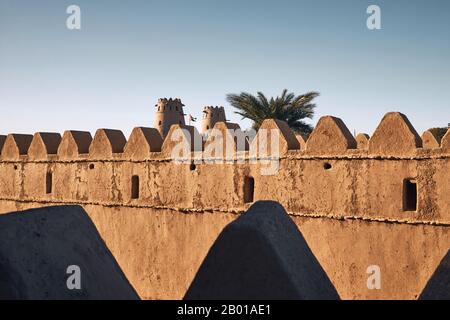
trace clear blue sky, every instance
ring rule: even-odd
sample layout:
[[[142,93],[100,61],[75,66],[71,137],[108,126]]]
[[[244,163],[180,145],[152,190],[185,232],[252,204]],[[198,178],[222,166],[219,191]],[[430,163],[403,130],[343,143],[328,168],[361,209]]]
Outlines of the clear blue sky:
[[[39,131],[62,131],[69,129],[94,131],[101,127],[122,129],[127,135],[134,126],[152,126],[155,103],[159,97],[180,97],[186,105],[186,112],[201,117],[201,107],[205,105],[224,105],[229,119],[246,127],[251,124],[239,118],[225,100],[226,93],[262,91],[268,95],[276,95],[286,88],[298,94],[311,90],[320,91],[314,124],[320,116],[330,114],[342,118],[351,131],[372,133],[384,113],[393,110],[406,113],[419,132],[433,126],[446,126],[450,121],[450,0],[415,1],[411,0],[372,1],[358,0],[291,0],[264,1],[258,0],[189,0],[128,1],[98,0],[47,1],[0,0],[0,135],[11,132],[32,133]],[[382,15],[382,30],[371,31],[366,28],[366,9],[370,3],[380,5]],[[80,5],[82,14],[82,30],[74,31],[66,29],[66,7],[71,4]]]

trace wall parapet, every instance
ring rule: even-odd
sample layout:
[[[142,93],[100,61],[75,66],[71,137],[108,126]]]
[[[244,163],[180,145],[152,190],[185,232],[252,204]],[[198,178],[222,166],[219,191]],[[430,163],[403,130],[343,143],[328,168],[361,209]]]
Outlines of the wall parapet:
[[[54,160],[75,160],[84,159],[86,154],[90,160],[129,159],[135,161],[168,157],[178,143],[185,143],[191,152],[203,152],[211,142],[207,134],[203,139],[195,127],[177,124],[171,126],[167,136],[163,139],[157,129],[140,127],[134,128],[128,141],[120,130],[108,129],[98,129],[93,139],[89,132],[67,130],[61,139],[60,133],[37,133],[33,135],[15,134],[0,137],[0,161],[27,161],[44,160],[49,156],[55,156]],[[308,139],[295,134],[282,120],[265,120],[260,129],[268,130],[277,130],[279,134],[279,140],[280,156],[283,157],[289,153],[294,153],[300,158],[306,159],[311,156],[319,156],[349,158],[371,158],[396,159],[445,158],[450,155],[450,129],[440,143],[427,131],[420,137],[410,123],[406,116],[400,113],[392,112],[386,115],[371,137],[366,134],[359,134],[354,138],[341,119],[329,116],[322,117]],[[233,139],[234,135],[225,131],[241,131],[239,125],[225,122],[217,122],[215,128]],[[245,147],[239,151],[249,151],[257,142],[252,138],[246,140]],[[180,134],[176,131],[180,129],[185,130]],[[256,138],[262,134],[256,131]],[[270,136],[267,141],[270,145]]]
[[[213,129],[231,142],[228,146],[219,140],[221,147],[232,150],[232,157],[221,163],[203,162],[196,160],[216,158],[216,154],[204,154],[215,140],[212,136],[201,136],[195,127],[177,124],[172,126],[164,140],[155,128],[134,128],[127,142],[121,130],[98,129],[93,139],[89,132],[65,131],[63,137],[56,133],[37,133],[33,136],[12,134],[4,138],[0,162],[0,199],[13,201],[26,200],[80,203],[111,203],[160,207],[225,210],[245,210],[251,202],[258,200],[278,200],[288,211],[308,216],[354,216],[366,219],[379,219],[450,223],[450,204],[448,200],[450,174],[447,169],[450,164],[450,150],[443,148],[450,138],[448,132],[439,147],[428,148],[403,114],[390,113],[385,116],[372,137],[362,136],[353,137],[340,119],[329,116],[322,118],[306,142],[294,134],[284,122],[276,120],[266,120],[256,134],[239,147],[234,133],[244,133],[237,124],[218,122]],[[264,164],[258,160],[266,158],[253,152],[264,135],[271,146],[274,139],[278,148],[279,169],[274,175],[263,175],[260,171]],[[174,163],[172,154],[180,146],[192,159],[181,163]],[[278,134],[273,136],[266,134],[271,130]]]

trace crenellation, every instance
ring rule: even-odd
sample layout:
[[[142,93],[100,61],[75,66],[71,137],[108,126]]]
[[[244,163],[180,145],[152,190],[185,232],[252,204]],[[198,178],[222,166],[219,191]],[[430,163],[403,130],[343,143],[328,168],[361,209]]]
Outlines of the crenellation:
[[[299,134],[296,134],[296,137],[299,143],[300,147],[300,149],[298,150],[305,151],[306,149],[306,145],[307,137],[306,139],[303,135]]]
[[[223,106],[205,106],[203,109],[203,114],[201,132],[203,134],[205,134],[214,127],[216,123],[221,122],[227,122],[225,114],[225,110]]]
[[[444,136],[441,141],[441,150],[445,153],[450,153],[450,128],[449,128]]]
[[[132,131],[124,149],[124,158],[127,159],[137,160],[148,159],[152,157],[152,153],[161,152],[163,140],[159,132],[155,128],[136,127]]]
[[[436,149],[440,147],[440,144],[436,138],[431,132],[427,130],[427,131],[424,132],[421,137],[422,141],[422,147],[425,149]]]
[[[342,120],[338,118],[330,116],[326,116],[321,118],[308,139],[306,146],[306,151],[310,154],[345,154],[350,149],[357,149],[357,142]]]
[[[67,160],[71,160],[79,158],[83,154],[89,154],[89,148],[92,142],[92,137],[90,132],[78,131],[72,130],[68,130],[64,132],[64,133],[60,144],[58,148],[57,153],[59,159]]]
[[[127,141],[124,135],[121,130],[107,129],[98,129],[95,134],[94,139],[93,139],[89,148],[89,157],[92,159],[104,159],[113,158],[115,155],[123,153],[123,151]]]
[[[416,135],[406,118],[399,113],[390,113],[384,117],[371,139],[363,133],[354,138],[339,118],[322,117],[307,141],[293,132],[285,122],[271,119],[264,121],[251,143],[240,150],[236,136],[247,134],[236,124],[218,121],[208,135],[201,135],[194,126],[173,124],[164,139],[156,128],[136,127],[127,141],[120,130],[98,129],[93,139],[89,132],[66,131],[61,139],[58,134],[8,135],[3,145],[0,166],[0,212],[54,204],[79,204],[86,208],[108,245],[142,296],[165,298],[162,287],[172,285],[174,297],[183,292],[211,244],[205,245],[204,251],[193,250],[195,257],[184,265],[173,267],[186,277],[181,283],[169,279],[167,265],[179,260],[177,254],[160,248],[177,248],[193,236],[190,250],[198,239],[214,241],[216,234],[210,230],[213,224],[218,230],[257,200],[274,200],[283,205],[312,243],[319,243],[321,235],[335,240],[328,244],[312,246],[346,297],[367,297],[371,295],[353,283],[349,290],[342,278],[351,278],[354,265],[364,271],[364,263],[375,257],[387,257],[381,253],[360,258],[341,250],[338,254],[351,260],[339,269],[328,251],[339,249],[341,243],[352,242],[370,229],[374,238],[367,245],[373,250],[382,250],[387,245],[394,249],[403,238],[392,225],[409,229],[407,236],[424,238],[434,245],[444,246],[449,241],[432,234],[437,227],[443,235],[450,224],[449,183],[450,133],[443,139],[441,148],[428,149],[430,144]],[[208,152],[217,143],[227,151],[231,145],[233,158],[226,161],[205,161],[221,155]],[[161,280],[149,279],[141,281],[141,268],[167,276]],[[388,297],[404,297],[403,288],[418,287],[401,283]],[[275,172],[265,174],[267,154],[277,164]],[[267,153],[255,153],[260,142],[265,135],[268,147]],[[383,267],[392,267],[393,257],[379,262]],[[383,235],[376,233],[375,228],[391,231]],[[135,258],[130,252],[130,248],[145,258]],[[439,252],[427,251],[437,261]],[[182,161],[174,161],[173,154],[179,155]],[[223,138],[216,141],[214,134],[220,134]],[[149,241],[142,245],[142,236]],[[338,232],[341,238],[331,237]],[[154,266],[155,256],[160,262]]]
[[[0,135],[0,156],[1,158],[2,149],[6,139],[6,136],[4,135]]]
[[[300,150],[300,144],[294,133],[289,127],[286,122],[275,119],[265,119],[261,125],[255,137],[250,145],[250,156],[255,157],[270,157],[271,155],[284,156],[288,153],[289,150]]]
[[[384,116],[381,122],[370,139],[369,142],[369,153],[373,154],[389,156],[409,155],[413,155],[417,153],[417,149],[422,147],[422,140],[406,116],[398,112],[390,112]]]
[[[202,137],[195,126],[191,126],[176,124],[171,126],[169,131],[163,142],[161,150],[163,155],[168,158],[174,153],[181,158],[186,157],[190,157],[191,152],[201,152],[203,149],[203,141]]]
[[[158,130],[162,137],[166,137],[172,125],[177,124],[181,125],[185,125],[184,114],[183,107],[185,106],[179,98],[171,99],[173,98],[161,98],[155,106],[156,110],[154,122],[154,127]]]
[[[59,145],[61,141],[61,135],[58,133],[39,132],[34,135],[31,143],[27,153],[29,160],[44,160],[49,158],[49,156],[56,156]]]
[[[368,134],[364,133],[360,133],[355,137],[357,144],[357,149],[362,150],[367,150],[369,145],[370,136]]]
[[[228,160],[236,159],[237,155],[248,150],[249,146],[245,135],[238,124],[226,122],[217,122],[207,135],[207,139],[204,145],[203,159],[216,159],[218,158]]]
[[[32,135],[22,134],[9,134],[6,138],[3,146],[1,154],[2,160],[18,160],[26,156],[29,148],[31,144],[33,137]]]

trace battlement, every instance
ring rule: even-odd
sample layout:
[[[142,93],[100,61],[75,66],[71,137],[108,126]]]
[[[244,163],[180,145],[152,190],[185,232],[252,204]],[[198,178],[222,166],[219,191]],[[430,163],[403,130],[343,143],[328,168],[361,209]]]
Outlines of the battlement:
[[[206,133],[207,131],[212,129],[217,122],[226,122],[225,110],[223,106],[206,106],[203,108],[202,129],[202,133]]]
[[[183,107],[185,106],[179,98],[168,98],[160,98],[155,106],[157,110],[155,114],[154,126],[158,131],[162,137],[166,136],[169,130],[172,125],[177,124],[183,125],[185,124]]]
[[[92,138],[89,132],[65,131],[62,137],[57,133],[37,133],[33,136],[10,134],[3,138],[0,160],[0,198],[13,200],[37,199],[46,201],[79,203],[84,201],[121,205],[144,205],[201,209],[209,208],[244,211],[252,201],[269,199],[279,201],[291,212],[303,215],[342,216],[433,223],[450,223],[450,204],[446,199],[450,191],[448,166],[450,162],[450,132],[438,144],[427,132],[422,136],[429,140],[422,140],[406,117],[399,113],[388,113],[370,138],[364,134],[353,137],[341,119],[329,116],[322,117],[307,140],[295,135],[284,121],[266,119],[255,137],[238,141],[243,134],[238,124],[219,122],[214,126],[214,134],[204,137],[193,127],[180,124],[172,125],[164,140],[156,128],[135,127],[127,141],[120,130],[99,129]],[[131,199],[131,176],[139,176],[141,198]],[[46,193],[49,173],[52,175],[52,193]],[[270,174],[263,174],[265,168],[274,165],[276,170]],[[248,191],[248,177],[252,179],[252,190]],[[178,158],[181,162],[174,161],[174,153]]]
[[[222,106],[204,106],[203,108],[204,118],[216,116],[220,114],[224,114],[225,112],[224,107]]]
[[[308,139],[294,133],[283,121],[269,119],[263,122],[255,136],[246,136],[237,124],[218,121],[208,135],[202,135],[193,127],[178,123],[171,125],[164,138],[157,128],[136,127],[127,140],[120,130],[98,129],[93,137],[90,133],[68,130],[62,136],[58,133],[37,133],[33,135],[10,134],[0,137],[0,213],[58,204],[78,204],[84,207],[96,225],[103,238],[141,297],[162,299],[182,297],[209,249],[223,227],[257,200],[274,200],[283,205],[297,225],[343,298],[414,298],[420,293],[449,246],[450,206],[448,199],[450,192],[450,131],[438,142],[429,131],[419,136],[404,114],[394,112],[386,114],[372,136],[361,134],[353,137],[341,119],[330,116],[322,117]],[[366,284],[366,268],[369,263],[379,265],[383,271],[383,290],[368,290]],[[267,168],[276,169],[267,175]]]
[[[181,99],[179,98],[159,98],[157,104],[154,106],[159,108],[159,107],[163,108],[168,107],[172,107],[174,108],[173,111],[180,111],[175,109],[177,108],[175,107],[179,107],[181,108],[185,106],[181,101]],[[164,110],[157,110],[160,111],[166,111]],[[168,109],[171,110],[172,112],[172,109]]]
[[[441,143],[427,130],[420,137],[407,118],[401,113],[392,112],[387,114],[382,120],[371,138],[368,134],[359,134],[354,138],[342,120],[331,116],[322,117],[308,139],[294,133],[283,121],[270,119],[265,120],[254,138],[250,137],[253,142],[240,150],[249,152],[252,148],[252,144],[256,148],[256,142],[261,134],[271,130],[276,130],[278,138],[280,155],[307,159],[311,154],[327,158],[351,158],[410,159],[445,158],[450,155],[450,130],[442,139]],[[39,132],[32,135],[11,133],[5,136],[0,136],[0,158],[1,162],[12,161],[30,162],[50,159],[55,161],[64,160],[74,161],[87,158],[92,159],[105,159],[128,160],[131,154],[134,160],[163,159],[168,160],[173,147],[181,142],[189,144],[188,149],[195,152],[204,151],[206,140],[194,148],[195,140],[202,139],[196,128],[182,124],[177,124],[172,126],[166,137],[162,137],[155,128],[135,127],[127,141],[121,130],[107,129],[98,129],[93,139],[89,132],[67,130],[62,136],[58,133]],[[211,129],[223,132],[224,137],[228,134],[235,135],[236,131],[242,132],[238,124],[219,122]],[[185,130],[190,137],[185,140],[178,138],[177,129]],[[222,110],[224,107],[204,107]],[[232,143],[237,143],[236,138]]]

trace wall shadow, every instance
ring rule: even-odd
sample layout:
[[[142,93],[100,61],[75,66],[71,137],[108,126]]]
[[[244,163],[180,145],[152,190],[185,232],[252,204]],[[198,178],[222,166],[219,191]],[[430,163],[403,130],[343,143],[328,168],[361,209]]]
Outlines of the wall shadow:
[[[419,297],[419,300],[450,300],[450,249],[445,255],[432,275],[426,285]]]
[[[100,236],[96,228],[83,208],[79,206],[53,206],[0,215],[0,299],[140,299],[126,278],[113,256]],[[80,268],[80,279],[81,289],[69,290],[67,286],[67,279],[74,274],[72,270],[68,275],[67,268],[73,264]]]
[[[290,299],[339,299],[338,294],[327,275],[315,257],[295,224],[280,204],[272,201],[258,201],[247,212],[225,227],[209,251],[185,295],[184,299],[188,300],[205,299],[209,300],[224,299]]]

